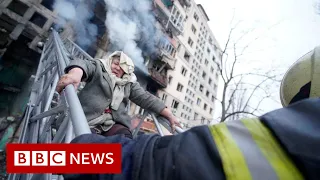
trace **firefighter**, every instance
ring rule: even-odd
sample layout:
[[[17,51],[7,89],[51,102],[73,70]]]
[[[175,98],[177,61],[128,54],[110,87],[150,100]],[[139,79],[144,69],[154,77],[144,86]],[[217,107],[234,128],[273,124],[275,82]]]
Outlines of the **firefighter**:
[[[196,127],[177,135],[160,137],[159,135],[140,135],[135,141],[117,136],[107,137],[90,134],[83,135],[75,138],[71,143],[122,143],[122,161],[123,165],[121,174],[65,175],[65,179],[115,179],[152,180],[177,179],[186,180],[190,179],[207,180],[231,180],[235,179],[244,180],[272,180],[277,179],[286,180],[319,179],[320,168],[320,46],[302,57],[288,70],[283,79],[280,91],[281,101],[284,108],[270,112],[258,118],[227,122],[214,125]]]

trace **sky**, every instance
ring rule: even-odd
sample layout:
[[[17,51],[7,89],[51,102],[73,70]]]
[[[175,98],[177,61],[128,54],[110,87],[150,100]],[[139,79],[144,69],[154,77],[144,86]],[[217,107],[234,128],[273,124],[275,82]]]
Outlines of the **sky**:
[[[202,4],[210,19],[208,23],[220,46],[223,47],[226,41],[230,27],[230,22],[235,11],[235,22],[242,21],[239,31],[243,32],[251,28],[256,28],[256,31],[252,32],[252,37],[264,32],[264,37],[253,45],[254,53],[246,57],[251,61],[252,66],[263,68],[266,66],[271,67],[276,67],[279,72],[284,74],[290,66],[300,57],[320,44],[320,15],[316,14],[316,0],[270,0],[266,1],[256,0],[195,0],[197,3]],[[265,112],[273,110],[281,107],[278,96],[279,92],[278,87],[273,87],[275,92],[275,98],[279,102],[271,101],[264,102],[261,107]],[[245,69],[248,64],[243,64],[241,69]],[[218,91],[218,97],[221,92],[222,85]]]

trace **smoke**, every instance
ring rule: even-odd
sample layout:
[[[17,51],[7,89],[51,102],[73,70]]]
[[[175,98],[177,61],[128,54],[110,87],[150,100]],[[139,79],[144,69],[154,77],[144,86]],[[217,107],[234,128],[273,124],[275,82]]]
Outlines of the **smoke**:
[[[125,52],[129,57],[131,57],[140,70],[147,72],[146,68],[144,64],[144,60],[143,56],[151,56],[157,53],[157,49],[156,46],[159,40],[162,35],[160,31],[155,27],[156,21],[151,10],[152,5],[150,0],[105,0],[107,11],[106,22],[105,22],[109,37],[110,42],[110,46],[109,51],[121,50]]]
[[[59,26],[64,26],[67,22],[71,23],[72,26],[75,31],[76,39],[76,43],[85,50],[91,45],[91,44],[96,42],[96,37],[98,33],[98,29],[96,25],[90,22],[90,20],[93,16],[93,8],[95,4],[95,1],[69,0],[56,0],[53,6],[55,11],[57,12],[60,19],[59,20]]]

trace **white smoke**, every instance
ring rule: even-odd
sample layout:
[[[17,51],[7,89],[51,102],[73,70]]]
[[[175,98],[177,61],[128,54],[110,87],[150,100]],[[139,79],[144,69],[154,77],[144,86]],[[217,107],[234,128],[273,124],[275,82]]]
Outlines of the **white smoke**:
[[[92,4],[87,4],[89,3],[93,3],[96,1],[89,1],[75,0],[71,1],[65,0],[56,0],[54,4],[54,10],[58,13],[59,19],[60,17],[59,24],[61,26],[65,26],[66,22],[70,22],[71,23],[76,34],[76,41],[81,47],[85,49],[89,47],[92,43],[96,41],[96,37],[98,32],[98,29],[96,25],[90,22],[90,20],[93,16],[93,10],[91,7]]]
[[[161,33],[157,29],[155,26],[156,21],[151,11],[152,4],[150,0],[105,0],[107,11],[106,22],[106,28],[108,29],[108,33],[111,46],[109,51],[121,50],[125,52],[128,56],[132,58],[135,64],[138,68],[147,72],[146,68],[144,64],[143,54],[150,55],[156,52],[156,47]]]

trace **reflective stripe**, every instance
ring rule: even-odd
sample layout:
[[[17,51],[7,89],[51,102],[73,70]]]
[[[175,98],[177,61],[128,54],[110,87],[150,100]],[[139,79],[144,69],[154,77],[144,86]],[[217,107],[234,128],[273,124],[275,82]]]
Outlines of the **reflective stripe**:
[[[246,180],[250,180],[252,179],[244,158],[240,150],[237,146],[230,133],[227,128],[226,124],[221,123],[214,126],[209,126],[210,130],[214,138],[216,144],[218,148],[219,153],[221,157],[224,171],[227,180],[236,180],[241,179]]]
[[[268,180],[279,179],[288,180],[303,179],[301,174],[280,146],[268,129],[257,119],[246,119],[248,120],[234,121],[210,126],[210,130],[221,157],[224,170],[227,180],[240,179],[246,179]]]
[[[233,138],[236,142],[238,146],[241,150],[244,157],[246,161],[246,163],[250,171],[251,175],[253,179],[266,180],[270,180],[277,179],[277,175],[268,161],[264,156],[260,150],[260,149],[256,143],[254,143],[254,140],[250,133],[244,124],[240,121],[232,121],[234,122],[228,124],[227,126]]]
[[[260,148],[265,157],[269,162],[278,176],[278,179],[284,179],[282,180],[291,179],[303,179],[302,175],[296,167],[288,156],[280,146],[269,130],[262,124],[260,120],[256,119],[249,119],[245,120],[241,120],[250,132],[255,142]]]

